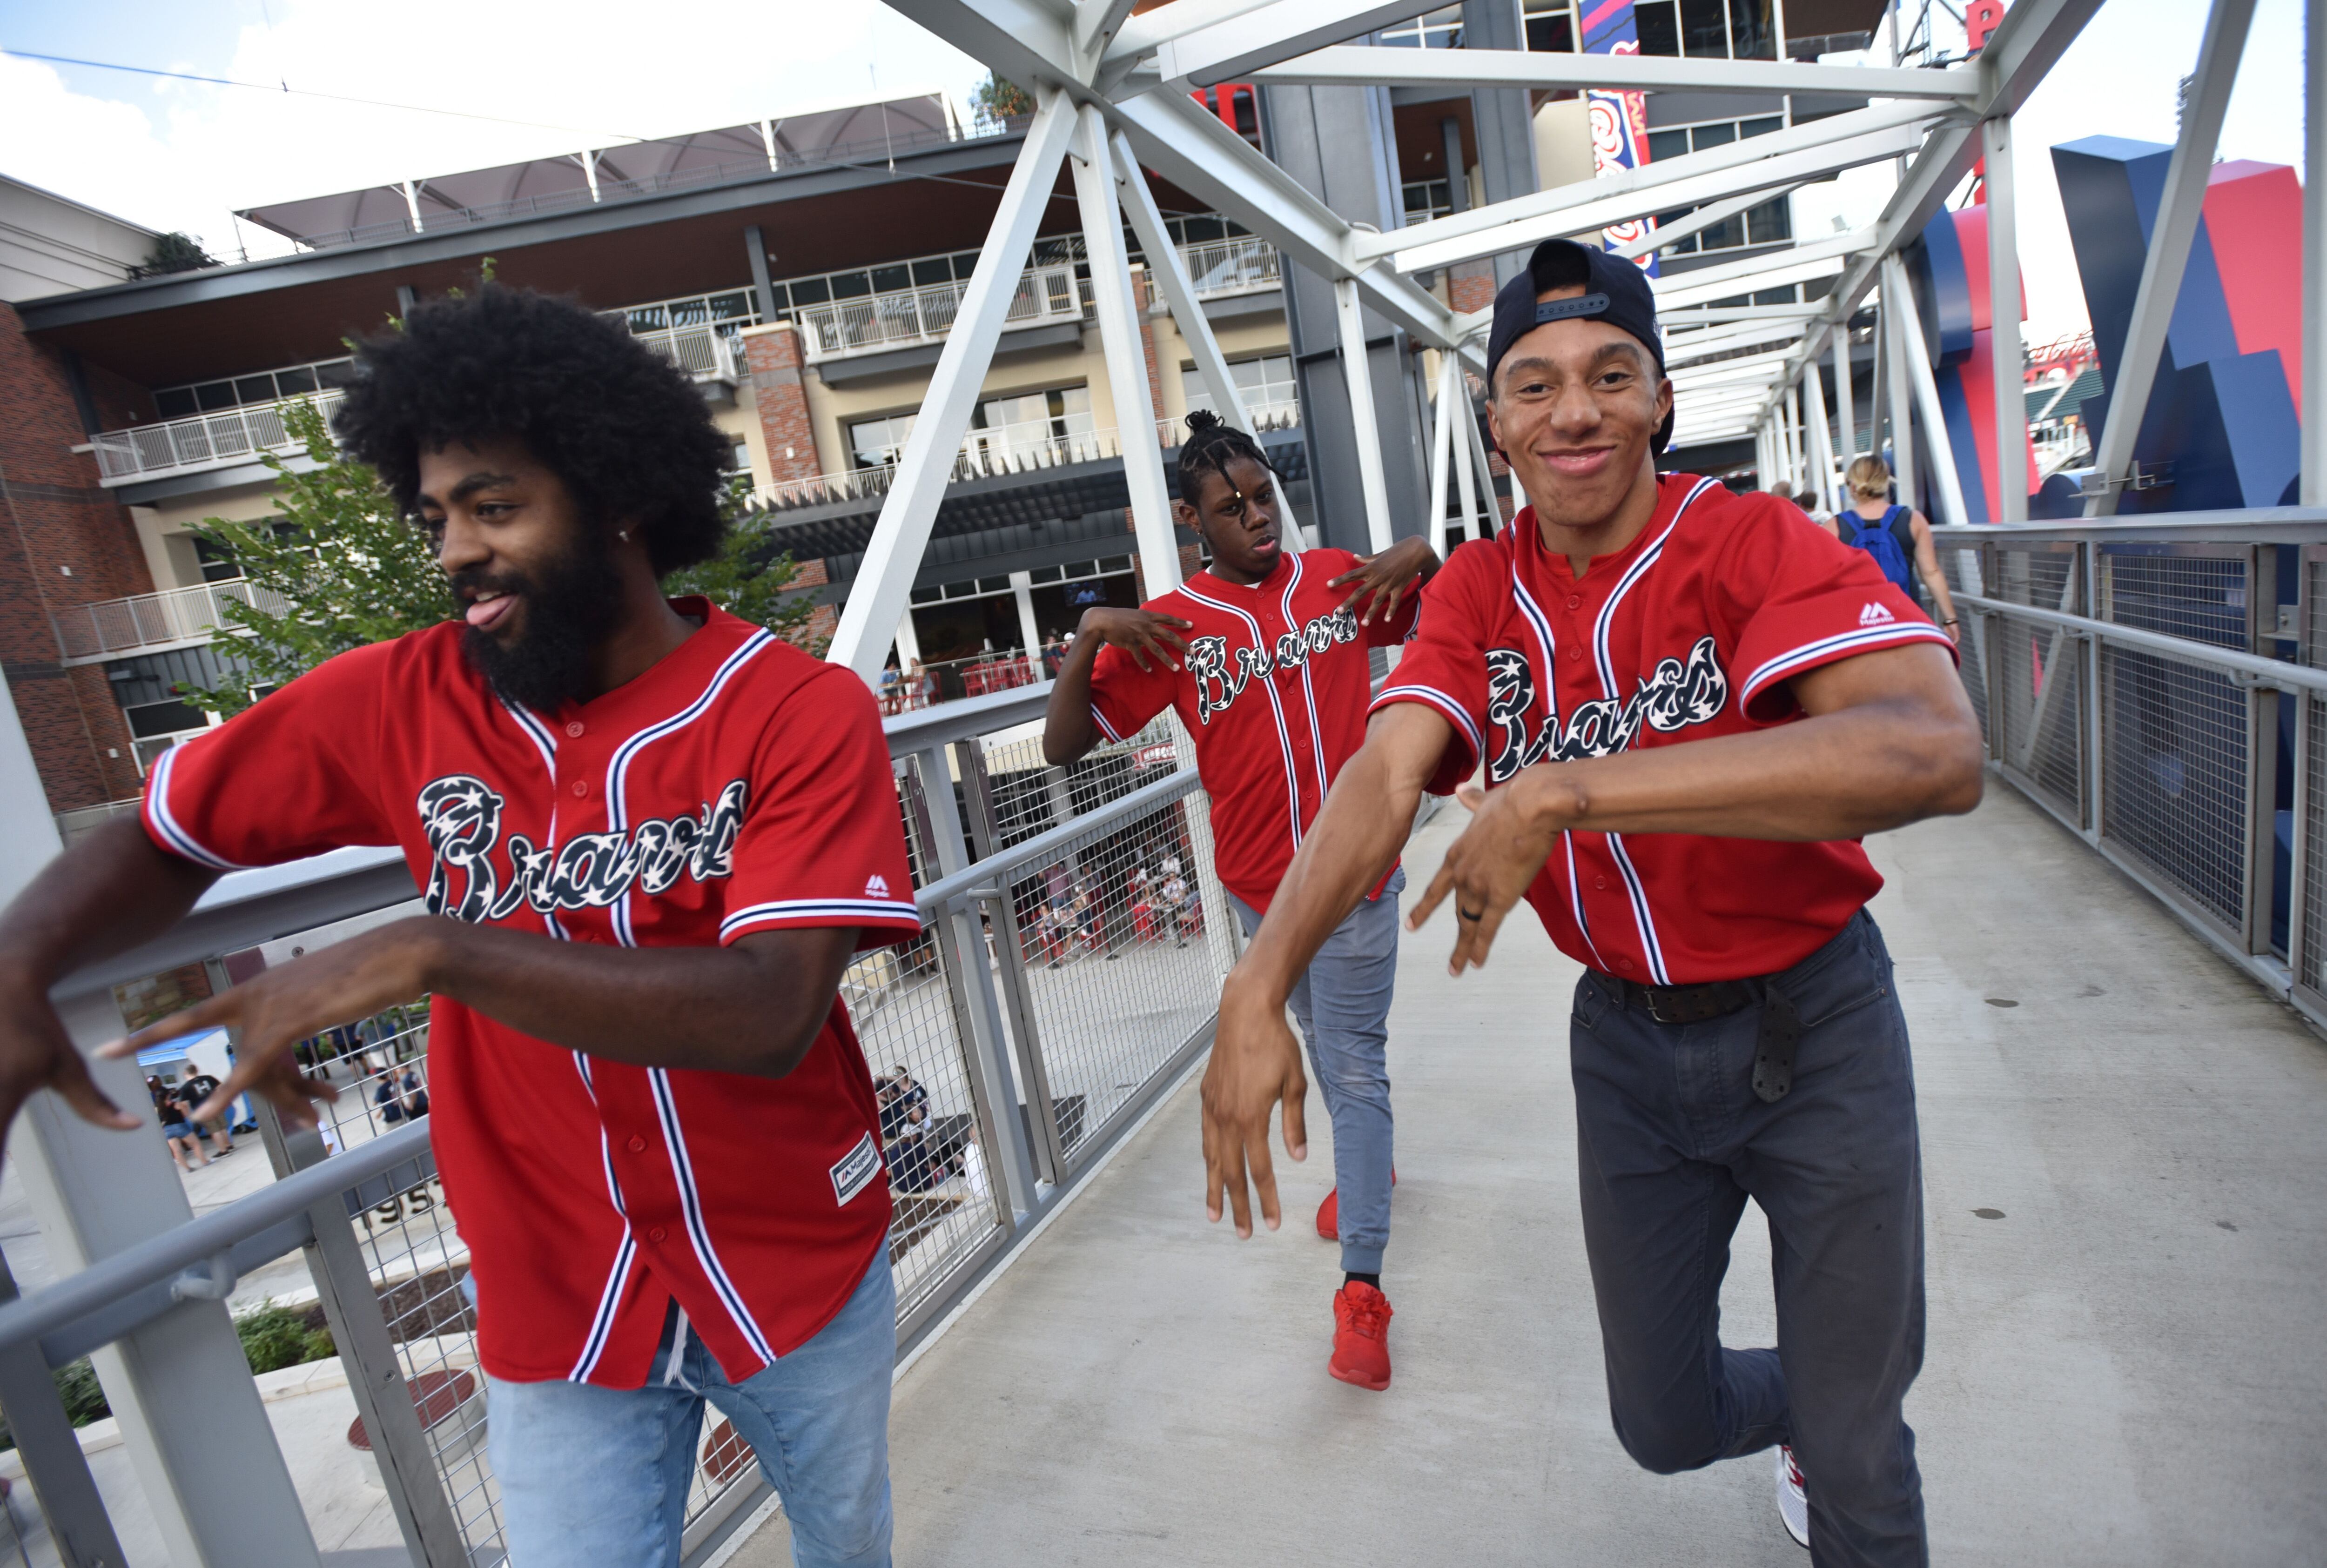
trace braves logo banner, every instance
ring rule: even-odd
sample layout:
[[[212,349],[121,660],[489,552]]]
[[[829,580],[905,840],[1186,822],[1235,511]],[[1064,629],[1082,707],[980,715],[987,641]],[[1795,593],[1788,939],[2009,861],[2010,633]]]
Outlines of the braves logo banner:
[[[504,919],[524,904],[542,913],[609,906],[636,886],[650,896],[666,891],[686,874],[701,882],[730,876],[733,849],[743,815],[747,789],[743,779],[731,780],[716,801],[704,805],[698,814],[641,821],[629,833],[576,834],[554,849],[536,845],[523,834],[511,834],[507,841],[510,877],[504,887],[491,854],[500,840],[505,798],[480,778],[454,773],[433,780],[419,791],[416,803],[432,854],[432,871],[425,896],[427,911],[472,922]]]
[[[1488,649],[1488,720],[1495,733],[1487,770],[1490,783],[1500,784],[1533,763],[1605,756],[1630,747],[1643,725],[1666,734],[1716,718],[1727,703],[1730,688],[1711,636],[1697,640],[1686,659],[1665,657],[1626,702],[1604,697],[1580,705],[1563,725],[1556,712],[1547,707],[1536,737],[1528,739],[1525,722],[1537,697],[1532,669],[1526,654],[1514,648]]]
[[[1649,160],[1644,93],[1594,90],[1587,92],[1587,107],[1593,140],[1595,177],[1604,178],[1644,165]],[[1634,0],[1584,0],[1581,28],[1584,52],[1624,55],[1640,53]],[[1652,215],[1604,229],[1603,247],[1612,250],[1643,238],[1655,229]],[[1650,276],[1659,275],[1657,255],[1652,249],[1633,259]]]

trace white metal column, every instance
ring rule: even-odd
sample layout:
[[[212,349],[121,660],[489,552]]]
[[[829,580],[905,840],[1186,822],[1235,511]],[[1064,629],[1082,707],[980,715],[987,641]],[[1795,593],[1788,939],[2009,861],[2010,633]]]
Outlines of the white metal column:
[[[1433,433],[1429,461],[1427,491],[1428,524],[1427,537],[1434,550],[1443,556],[1446,553],[1444,542],[1447,495],[1453,459],[1453,355],[1442,352],[1433,403]],[[1469,454],[1461,454],[1466,462]]]
[[[2004,115],[1982,122],[1981,132],[1986,167],[1992,364],[1995,413],[1995,464],[1999,508],[1995,520],[2009,523],[2027,521],[2028,491],[2024,454],[2027,447],[2023,359],[2021,326],[2022,297],[2016,241],[2016,219],[2011,118]]]
[[[2304,218],[2304,338],[2301,502],[2307,507],[2327,506],[2327,0],[2305,0],[2305,158]]]
[[[1023,651],[1032,658],[1040,658],[1041,638],[1031,599],[1031,576],[1027,571],[1013,571],[1008,576],[1020,626]]]
[[[1834,499],[1835,488],[1833,446],[1829,434],[1822,378],[1818,359],[1814,354],[1806,361],[1803,388],[1805,417],[1808,423],[1808,453],[1818,504],[1828,511],[1839,510]]]
[[[1132,286],[1105,119],[1094,106],[1080,108],[1069,158],[1078,201],[1098,325],[1118,428],[1119,442],[1146,593],[1152,598],[1177,587],[1182,580],[1178,545],[1162,460],[1135,295]]]
[[[918,640],[917,626],[913,623],[910,604],[900,618],[894,641],[900,663],[901,671],[923,657]]]
[[[92,1354],[100,1385],[117,1421],[137,1486],[173,1568],[220,1568],[246,1563],[316,1568],[319,1552],[224,1302],[190,1301]],[[193,1218],[182,1181],[154,1131],[123,1134],[88,1124],[57,1095],[43,1091],[24,1103],[10,1148],[56,1275],[62,1277]],[[61,847],[5,678],[0,678],[0,819],[13,823],[0,852],[0,901],[14,895]],[[109,986],[62,995],[58,1007],[75,1045],[85,1052],[120,1037],[126,1029]],[[91,1078],[118,1105],[150,1116],[142,1075],[132,1060],[89,1060]]]
[[[1454,471],[1458,497],[1463,514],[1463,537],[1467,543],[1486,537],[1486,526],[1482,508],[1492,504],[1482,453],[1474,458],[1474,449],[1480,446],[1476,420],[1463,369],[1454,350],[1447,350],[1443,357],[1451,397],[1450,457]]]
[[[2108,411],[2095,459],[2096,477],[2105,487],[2087,499],[2086,516],[2114,516],[2156,377],[2198,224],[2216,146],[2257,0],[2215,0],[2203,36],[2197,66],[2151,235],[2127,334],[2112,386]],[[2314,251],[2305,257],[2307,270],[2315,272],[2322,258]]]
[[[1354,279],[1341,278],[1334,283],[1341,352],[1356,444],[1361,490],[1365,499],[1369,548],[1376,555],[1388,548],[1394,541],[1362,313]]]
[[[1874,351],[1870,380],[1868,422],[1868,453],[1877,459],[1881,459],[1884,448],[1887,389],[1886,378],[1889,364],[1887,317],[1878,305],[1874,331]]]
[[[1906,278],[1904,265],[1895,254],[1883,257],[1885,294],[1896,293],[1902,339],[1911,351],[1902,353],[1914,394],[1915,405],[1935,466],[1934,487],[1939,496],[1943,517],[1936,520],[1955,526],[1970,523],[1951,440],[1938,396],[1935,377],[1926,356],[1919,349],[1924,339],[1920,315]]]
[[[1898,307],[1896,294],[1907,288],[1902,271],[1894,281],[1892,257],[1884,257],[1879,275],[1882,303],[1881,326],[1887,349],[1884,395],[1892,443],[1892,464],[1901,502],[1912,508],[1918,505],[1917,474],[1909,359],[1923,353],[1919,333],[1911,340],[1904,329],[1905,313]]]
[[[1074,101],[1061,90],[1038,89],[1038,105],[904,449],[855,580],[847,597],[827,658],[874,683],[917,574],[965,432],[1076,122]]]
[[[1856,454],[1856,422],[1851,355],[1851,333],[1846,321],[1833,328],[1833,351],[1835,390],[1840,467],[1846,471]],[[1846,504],[1847,495],[1841,497],[1843,504]]]

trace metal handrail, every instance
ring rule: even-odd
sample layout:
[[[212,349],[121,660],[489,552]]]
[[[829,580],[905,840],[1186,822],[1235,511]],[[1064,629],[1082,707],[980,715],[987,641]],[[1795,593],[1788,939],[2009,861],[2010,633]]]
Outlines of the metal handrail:
[[[2172,635],[2019,603],[1958,592],[1951,594],[1955,602],[1986,613],[2000,614],[2056,627],[2068,632],[2169,656],[2189,663],[2210,666],[2249,678],[2251,683],[2290,690],[2309,690],[2327,694],[2327,672]]]
[[[1180,771],[1132,791],[1105,806],[1061,823],[921,888],[915,899],[925,919],[1000,882],[1028,863],[1057,858],[1064,850],[1096,831],[1105,831],[1119,822],[1150,813],[1201,788],[1200,776],[1192,771]]]
[[[425,1119],[385,1134],[307,1169],[282,1177],[265,1188],[184,1225],[126,1248],[28,1296],[0,1307],[0,1351],[46,1337],[180,1275],[186,1269],[231,1252],[238,1245],[287,1224],[304,1230],[306,1210],[398,1167],[428,1156],[430,1134]],[[176,1306],[177,1299],[164,1292],[147,1309],[126,1322],[117,1312],[106,1312],[101,1344]],[[283,1251],[307,1239],[301,1233]]]
[[[2055,542],[2193,542],[2292,544],[2327,543],[2327,508],[2283,507],[2210,512],[2172,513],[2134,518],[2050,520],[2021,524],[1932,525],[1930,531],[1935,540],[1953,546],[2007,542],[2017,545]]]

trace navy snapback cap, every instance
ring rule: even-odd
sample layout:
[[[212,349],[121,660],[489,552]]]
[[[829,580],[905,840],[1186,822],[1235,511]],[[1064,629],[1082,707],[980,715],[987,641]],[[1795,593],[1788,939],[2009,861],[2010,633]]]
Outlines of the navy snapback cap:
[[[1603,249],[1563,238],[1541,242],[1531,255],[1527,269],[1510,279],[1496,294],[1487,352],[1487,376],[1491,394],[1500,361],[1519,340],[1542,324],[1586,316],[1602,319],[1639,340],[1650,352],[1661,376],[1665,360],[1657,327],[1654,292],[1646,275],[1634,262],[1615,257]],[[1552,290],[1581,285],[1585,292],[1577,297],[1539,303],[1538,295]],[[1669,443],[1675,417],[1669,413],[1657,432],[1654,449],[1661,453]]]

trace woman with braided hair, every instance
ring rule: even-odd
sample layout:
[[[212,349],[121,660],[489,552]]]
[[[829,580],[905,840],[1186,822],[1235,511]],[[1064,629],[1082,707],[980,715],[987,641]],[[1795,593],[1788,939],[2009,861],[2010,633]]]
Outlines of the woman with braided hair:
[[[1217,873],[1247,933],[1256,929],[1341,765],[1363,742],[1369,684],[1369,648],[1400,644],[1411,634],[1419,596],[1411,592],[1440,565],[1426,541],[1411,537],[1373,557],[1288,544],[1274,469],[1252,437],[1202,411],[1190,415],[1178,462],[1177,521],[1201,537],[1212,556],[1209,568],[1136,610],[1088,610],[1049,699],[1044,753],[1053,766],[1081,757],[1101,738],[1122,742],[1171,705],[1195,740],[1200,774],[1211,798]],[[1394,1176],[1386,1031],[1397,958],[1397,897],[1404,877],[1394,868],[1320,948],[1291,997],[1332,1121],[1336,1186],[1316,1215],[1319,1234],[1340,1244],[1345,1283],[1333,1299],[1336,1327],[1328,1371],[1338,1379],[1378,1391],[1388,1386],[1388,1302],[1379,1287]],[[1305,1096],[1306,1081],[1287,1088],[1287,1105]]]

